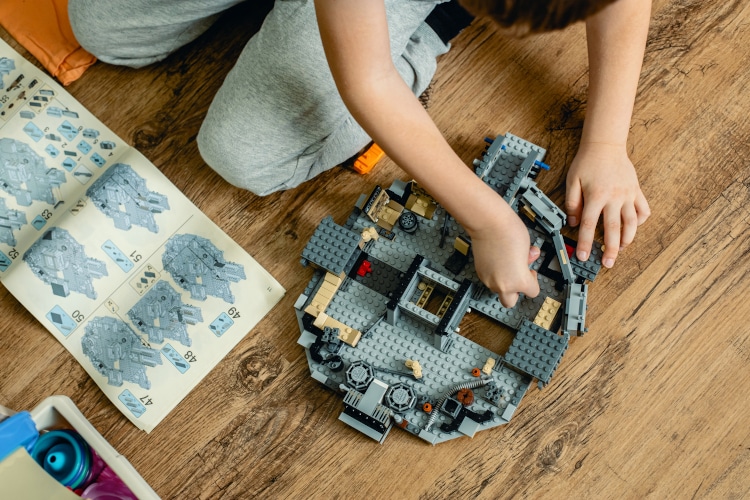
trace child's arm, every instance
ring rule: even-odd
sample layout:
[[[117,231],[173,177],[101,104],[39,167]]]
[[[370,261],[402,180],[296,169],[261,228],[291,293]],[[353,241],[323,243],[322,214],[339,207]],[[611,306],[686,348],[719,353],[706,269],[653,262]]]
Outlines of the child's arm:
[[[316,0],[315,4],[321,36],[331,70],[342,98],[356,120],[393,160],[431,193],[469,232],[478,276],[489,288],[497,292],[503,305],[509,307],[515,304],[520,292],[532,297],[540,293],[535,273],[528,269],[529,260],[538,256],[538,250],[531,251],[528,233],[522,222],[502,198],[474,174],[456,155],[396,70],[391,57],[384,0]]]
[[[632,242],[638,225],[642,224],[650,214],[649,206],[640,188],[635,170],[627,154],[626,144],[647,36],[651,5],[651,0],[619,0],[586,21],[589,55],[589,99],[580,147],[567,176],[566,212],[571,226],[580,225],[577,253],[579,259],[586,260],[590,252],[598,219],[603,216],[605,250],[603,260],[604,267],[612,267],[619,251]]]

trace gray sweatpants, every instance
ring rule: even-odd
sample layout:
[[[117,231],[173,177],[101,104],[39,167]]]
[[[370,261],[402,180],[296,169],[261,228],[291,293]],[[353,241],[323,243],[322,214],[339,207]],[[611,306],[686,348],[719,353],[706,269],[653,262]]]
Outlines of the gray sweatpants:
[[[261,28],[249,41],[212,102],[197,139],[200,152],[207,164],[232,184],[262,195],[294,187],[351,157],[367,144],[370,138],[353,119],[340,98],[329,70],[321,44],[312,0],[277,0]],[[139,67],[161,60],[208,29],[221,12],[243,0],[69,0],[69,13],[74,32],[82,46],[106,63]],[[399,72],[417,96],[425,90],[434,75],[437,57],[449,49],[423,21],[435,5],[445,0],[386,0],[392,56]]]

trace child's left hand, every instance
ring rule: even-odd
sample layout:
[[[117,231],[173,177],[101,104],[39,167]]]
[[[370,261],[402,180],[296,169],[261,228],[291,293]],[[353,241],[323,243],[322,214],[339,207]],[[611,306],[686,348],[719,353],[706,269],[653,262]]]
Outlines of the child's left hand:
[[[572,163],[567,176],[565,208],[570,226],[574,227],[580,224],[579,237],[576,254],[579,260],[587,260],[593,244],[595,229],[600,216],[603,216],[605,250],[602,259],[602,264],[609,269],[613,266],[619,252],[633,241],[638,226],[645,222],[651,213],[648,203],[640,188],[635,169],[626,152],[625,145],[618,145],[599,143],[582,143],[577,154]]]

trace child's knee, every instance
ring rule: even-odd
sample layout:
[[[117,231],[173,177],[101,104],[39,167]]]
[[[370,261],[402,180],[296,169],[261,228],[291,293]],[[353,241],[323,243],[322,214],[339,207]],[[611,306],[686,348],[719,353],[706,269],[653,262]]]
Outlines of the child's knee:
[[[82,47],[102,61],[111,64],[139,68],[163,59],[169,54],[154,37],[158,30],[149,30],[142,27],[141,19],[148,17],[148,12],[139,12],[128,0],[110,1],[104,2],[100,0],[69,0],[68,7],[69,19],[74,35]]]
[[[280,161],[265,161],[260,151],[255,150],[246,144],[237,141],[220,126],[214,126],[205,120],[197,137],[197,143],[199,151],[204,161],[225,180],[235,186],[249,191],[260,196],[295,187],[288,182],[293,176],[296,161],[293,163]]]
[[[94,0],[68,0],[68,15],[70,19],[70,25],[73,29],[73,33],[82,47],[102,61],[112,64],[116,58],[110,53],[117,43],[117,27],[113,24],[117,23],[116,19],[108,15],[101,15],[104,6],[108,2],[98,2]],[[111,36],[103,36],[107,31]]]

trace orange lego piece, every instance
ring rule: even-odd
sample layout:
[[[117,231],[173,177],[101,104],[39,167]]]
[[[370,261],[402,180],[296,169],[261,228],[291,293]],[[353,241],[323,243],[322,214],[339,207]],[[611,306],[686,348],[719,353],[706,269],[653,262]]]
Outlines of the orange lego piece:
[[[474,395],[471,389],[464,388],[464,389],[459,390],[455,397],[457,401],[458,401],[464,406],[470,406],[474,401]]]
[[[364,153],[357,158],[352,166],[353,170],[361,174],[369,173],[382,158],[385,154],[384,152],[377,144],[373,143]]]

